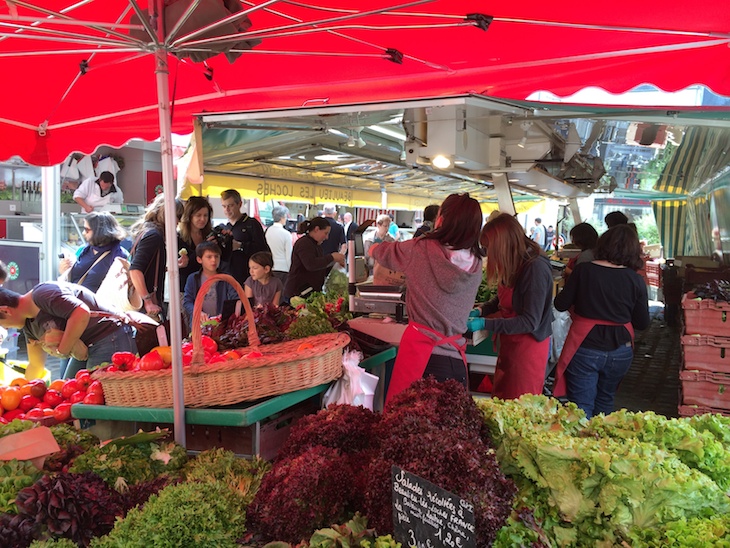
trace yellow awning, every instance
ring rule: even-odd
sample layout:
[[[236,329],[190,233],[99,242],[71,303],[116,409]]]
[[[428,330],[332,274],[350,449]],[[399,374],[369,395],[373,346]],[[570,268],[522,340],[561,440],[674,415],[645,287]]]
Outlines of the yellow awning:
[[[257,178],[210,173],[204,175],[202,187],[202,195],[217,196],[226,189],[233,188],[239,191],[243,199],[251,199],[256,198],[262,201],[274,200],[279,201],[307,203],[314,205],[328,203],[350,207],[381,207],[381,196],[380,192],[357,190],[333,186],[284,182]],[[389,192],[387,209],[419,210],[433,202],[428,198],[393,194]],[[194,194],[198,193],[193,190],[185,189]]]

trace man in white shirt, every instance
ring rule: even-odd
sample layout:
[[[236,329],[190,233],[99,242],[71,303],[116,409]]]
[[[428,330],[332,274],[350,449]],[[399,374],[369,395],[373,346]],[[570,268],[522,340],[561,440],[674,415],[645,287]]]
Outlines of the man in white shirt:
[[[273,274],[285,284],[291,264],[291,259],[293,244],[292,234],[285,227],[289,212],[286,207],[279,205],[272,209],[273,224],[266,230],[265,237],[268,244],[271,250],[274,265],[272,270]]]
[[[112,203],[117,204],[123,203],[123,194],[120,188],[114,184],[115,177],[110,171],[105,171],[100,174],[99,178],[88,178],[83,181],[73,195],[74,201],[79,204],[85,213],[90,213],[95,210],[100,210],[102,207]]]
[[[546,231],[544,226],[542,225],[541,218],[536,218],[534,222],[535,226],[534,230],[531,235],[531,239],[539,245],[541,249],[544,249],[546,241]]]

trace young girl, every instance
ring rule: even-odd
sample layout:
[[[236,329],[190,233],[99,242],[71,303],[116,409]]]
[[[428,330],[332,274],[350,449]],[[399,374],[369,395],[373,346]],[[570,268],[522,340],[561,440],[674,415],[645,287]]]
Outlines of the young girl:
[[[271,253],[267,252],[257,252],[252,255],[249,261],[249,269],[250,275],[245,282],[245,291],[246,295],[249,299],[253,298],[253,302],[254,306],[262,306],[270,303],[275,306],[279,305],[283,287],[281,280],[272,274],[273,260]]]

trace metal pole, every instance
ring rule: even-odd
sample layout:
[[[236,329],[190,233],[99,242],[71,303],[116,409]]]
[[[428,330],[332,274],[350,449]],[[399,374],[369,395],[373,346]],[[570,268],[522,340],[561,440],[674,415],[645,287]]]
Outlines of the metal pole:
[[[172,360],[172,369],[174,428],[175,441],[182,446],[186,445],[184,395],[181,342],[182,338],[180,297],[177,240],[177,220],[175,198],[177,194],[176,183],[173,176],[173,162],[171,140],[171,117],[169,97],[169,75],[166,50],[162,47],[158,47],[155,53],[156,65],[155,71],[157,87],[163,191],[165,196],[164,214],[165,222],[166,256],[167,260],[169,296],[170,337]],[[157,0],[157,33],[160,43],[164,45],[164,2]]]
[[[56,166],[45,167],[41,168],[41,191],[42,227],[43,241],[40,259],[40,282],[51,281],[57,279],[57,272],[58,260],[57,255],[61,248],[60,235],[60,219],[61,215],[60,200],[60,167]]]

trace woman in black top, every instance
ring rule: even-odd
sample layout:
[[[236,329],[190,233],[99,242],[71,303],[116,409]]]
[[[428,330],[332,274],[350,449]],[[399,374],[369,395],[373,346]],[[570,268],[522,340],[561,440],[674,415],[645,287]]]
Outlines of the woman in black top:
[[[290,271],[282,297],[287,302],[291,297],[299,295],[308,289],[315,291],[321,291],[329,269],[335,262],[344,267],[345,256],[338,252],[325,255],[321,247],[322,242],[326,240],[331,229],[330,225],[326,218],[316,217],[308,221],[301,222],[297,233],[305,235],[296,241],[293,247]]]
[[[557,367],[555,396],[563,395],[563,376],[568,399],[576,403],[589,417],[599,413],[612,413],[615,394],[620,382],[630,367],[633,357],[634,329],[644,330],[649,324],[648,300],[645,282],[636,272],[643,265],[637,233],[628,225],[619,225],[610,229],[598,239],[594,261],[577,265],[562,291],[554,300],[555,307],[562,312],[571,308],[573,321]]]

